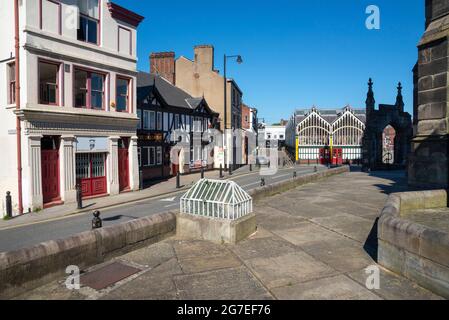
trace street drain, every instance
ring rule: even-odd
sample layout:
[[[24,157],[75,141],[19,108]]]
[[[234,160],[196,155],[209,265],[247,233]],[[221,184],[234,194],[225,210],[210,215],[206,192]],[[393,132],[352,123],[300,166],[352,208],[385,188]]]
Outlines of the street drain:
[[[94,271],[81,275],[80,281],[82,285],[87,286],[93,289],[97,290],[101,290],[106,288],[141,271],[142,270],[117,262],[115,262]]]

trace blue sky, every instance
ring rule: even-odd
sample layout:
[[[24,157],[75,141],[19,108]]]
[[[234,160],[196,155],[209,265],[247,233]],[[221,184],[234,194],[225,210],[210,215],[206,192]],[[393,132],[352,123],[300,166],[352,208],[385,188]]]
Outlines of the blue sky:
[[[230,64],[228,71],[230,76],[236,80],[244,92],[244,102],[259,109],[260,116],[270,123],[278,122],[282,118],[288,118],[295,108],[315,105],[322,108],[343,107],[347,104],[357,107],[364,107],[368,78],[372,77],[375,84],[374,90],[377,103],[395,103],[397,81],[403,82],[406,110],[412,113],[412,99],[413,85],[412,70],[417,58],[416,46],[424,30],[424,0],[275,0],[236,0],[218,1],[204,0],[190,1],[182,0],[160,1],[114,0],[118,3],[146,17],[139,28],[138,49],[140,70],[149,71],[148,57],[151,52],[164,51],[175,51],[177,56],[183,55],[193,59],[193,46],[197,44],[214,44],[216,69],[222,70],[223,54],[241,54],[244,59],[244,65]],[[380,8],[381,30],[368,30],[365,26],[367,6],[374,4]]]

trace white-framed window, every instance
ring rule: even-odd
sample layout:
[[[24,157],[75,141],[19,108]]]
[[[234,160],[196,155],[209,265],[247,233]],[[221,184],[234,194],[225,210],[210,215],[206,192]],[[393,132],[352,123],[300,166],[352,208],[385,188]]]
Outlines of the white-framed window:
[[[157,147],[156,157],[157,165],[161,165],[162,163],[162,147]]]
[[[163,121],[162,114],[161,112],[157,112],[157,127],[156,129],[160,131],[164,130],[163,129]]]
[[[156,163],[155,147],[150,147],[149,150],[149,164],[150,166],[154,166]]]
[[[145,110],[143,112],[143,128],[145,129],[149,129],[149,111]]]
[[[156,164],[156,160],[155,147],[143,147],[142,153],[141,158],[142,156],[142,165],[146,167],[150,166],[154,166]]]
[[[174,129],[179,129],[180,119],[179,114],[175,114],[174,119]]]
[[[169,123],[168,118],[169,120],[168,116],[168,113],[163,113],[163,131],[169,131]]]
[[[150,122],[149,126],[150,130],[156,130],[156,113],[154,111],[150,111]]]
[[[182,116],[181,114],[182,129],[186,130],[186,116],[184,113]]]
[[[8,104],[15,104],[15,92],[16,84],[15,67],[15,63],[11,63],[7,65],[8,67],[8,84],[9,82],[8,91]]]
[[[174,129],[174,124],[173,126],[174,120],[174,115],[175,114],[171,113],[169,115],[169,127],[168,131],[170,131]]]
[[[191,131],[191,127],[190,123],[191,119],[190,115],[187,115],[186,118],[186,131],[189,132]]]
[[[137,111],[137,116],[139,119],[139,120],[138,124],[137,129],[140,129],[138,130],[142,129],[142,111],[143,110],[139,109]]]

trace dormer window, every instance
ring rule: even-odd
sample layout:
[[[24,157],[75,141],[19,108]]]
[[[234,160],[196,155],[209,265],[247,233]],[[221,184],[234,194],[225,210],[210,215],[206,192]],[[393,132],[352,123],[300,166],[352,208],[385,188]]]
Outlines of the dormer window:
[[[95,44],[99,44],[100,17],[100,13],[99,0],[78,0],[79,10],[80,15],[79,18],[78,40],[89,43]]]

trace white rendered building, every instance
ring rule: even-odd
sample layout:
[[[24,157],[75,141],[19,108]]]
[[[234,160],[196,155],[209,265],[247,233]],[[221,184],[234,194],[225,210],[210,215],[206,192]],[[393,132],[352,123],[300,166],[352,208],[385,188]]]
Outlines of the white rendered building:
[[[53,205],[76,202],[76,185],[81,184],[84,197],[115,195],[121,192],[137,190],[139,185],[136,129],[138,121],[136,113],[136,91],[137,61],[136,52],[137,28],[143,17],[105,0],[1,0],[0,5],[0,20],[2,44],[0,48],[0,144],[3,150],[0,159],[0,194],[5,212],[5,193],[10,190],[15,214],[33,211]],[[15,39],[15,2],[18,8],[19,28],[20,108],[16,108]],[[21,130],[17,131],[16,118],[20,118]],[[18,134],[21,141],[21,147],[18,151]],[[20,204],[20,191],[24,200]]]

